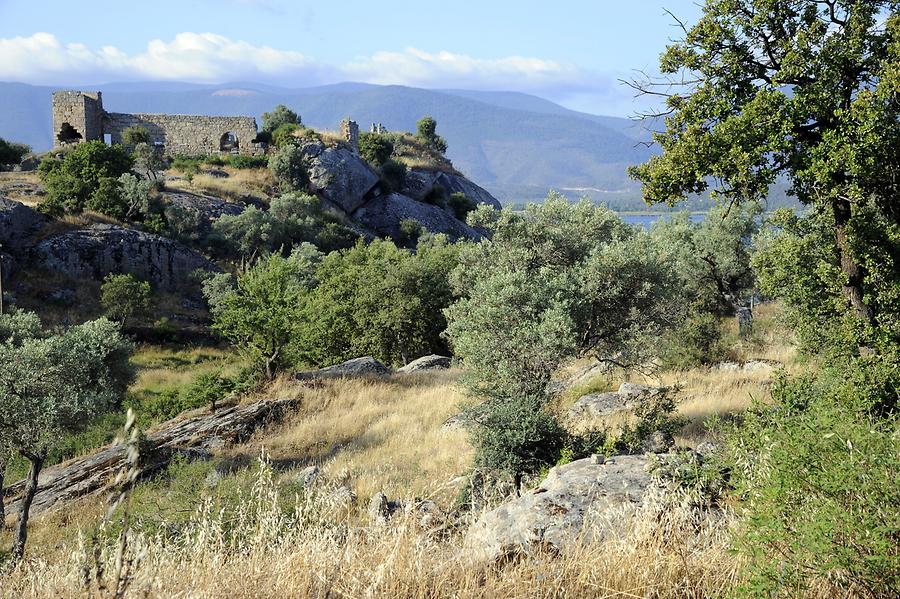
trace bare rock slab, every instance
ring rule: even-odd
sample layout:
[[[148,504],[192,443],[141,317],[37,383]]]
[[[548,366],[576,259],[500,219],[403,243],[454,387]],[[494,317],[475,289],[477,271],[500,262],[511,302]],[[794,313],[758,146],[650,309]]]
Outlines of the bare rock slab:
[[[339,364],[315,370],[301,372],[294,375],[297,380],[308,380],[338,378],[378,377],[391,375],[393,370],[380,362],[371,356],[356,358]]]
[[[450,357],[434,354],[421,357],[404,366],[397,369],[397,373],[405,374],[419,372],[438,370],[444,370],[450,367],[451,361]]]
[[[560,550],[580,540],[599,540],[607,534],[616,533],[627,523],[627,515],[641,506],[648,490],[656,484],[648,470],[651,461],[646,456],[628,455],[601,460],[588,458],[553,468],[539,487],[484,514],[472,525],[465,537],[464,544],[477,560],[494,560],[531,549]]]

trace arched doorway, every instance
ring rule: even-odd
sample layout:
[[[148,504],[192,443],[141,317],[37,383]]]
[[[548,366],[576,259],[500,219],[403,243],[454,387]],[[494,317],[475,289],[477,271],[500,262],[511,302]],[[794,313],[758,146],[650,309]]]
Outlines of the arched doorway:
[[[224,133],[220,139],[220,152],[237,153],[239,150],[239,141],[236,133],[230,131],[225,133]]]
[[[72,125],[67,122],[61,124],[60,130],[57,134],[57,139],[61,145],[76,143],[82,140],[83,138],[82,134],[77,131]]]

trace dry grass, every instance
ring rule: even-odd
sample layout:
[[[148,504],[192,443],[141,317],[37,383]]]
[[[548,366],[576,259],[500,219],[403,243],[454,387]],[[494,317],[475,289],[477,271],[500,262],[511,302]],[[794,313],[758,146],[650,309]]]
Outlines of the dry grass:
[[[28,172],[0,172],[0,195],[12,200],[18,201],[32,207],[36,207],[43,198],[45,192],[36,172],[32,171]]]
[[[235,201],[240,201],[250,197],[266,202],[275,189],[276,182],[270,171],[264,168],[254,169],[237,169],[225,166],[216,168],[227,173],[228,177],[218,177],[205,173],[195,174],[190,182],[184,179],[166,181],[167,187],[197,193],[202,193]]]

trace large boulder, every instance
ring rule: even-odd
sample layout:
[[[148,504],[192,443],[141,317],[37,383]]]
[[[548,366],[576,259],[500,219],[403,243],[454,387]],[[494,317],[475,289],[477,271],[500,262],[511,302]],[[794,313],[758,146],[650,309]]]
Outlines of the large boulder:
[[[364,356],[366,357],[355,358],[339,364],[316,370],[302,372],[295,374],[295,378],[299,380],[304,380],[340,378],[375,377],[386,376],[392,374],[392,369],[386,366],[371,356]]]
[[[457,192],[465,194],[468,198],[479,204],[486,204],[498,210],[501,209],[501,203],[495,198],[489,192],[462,176],[441,172],[436,175],[434,182],[442,186],[447,191],[448,195]]]
[[[449,369],[451,362],[450,357],[433,354],[421,357],[404,366],[397,369],[397,373],[405,374],[428,371]]]
[[[96,224],[88,228],[76,230],[44,240],[34,248],[34,265],[75,277],[101,280],[110,273],[130,273],[143,280],[149,281],[156,288],[172,292],[189,283],[191,274],[196,270],[219,271],[214,264],[198,253],[173,240],[149,233],[107,224]]]
[[[32,237],[41,229],[45,222],[44,218],[41,214],[29,207],[19,202],[0,197],[0,244],[3,252],[15,255],[22,255],[30,246]]]
[[[493,560],[530,549],[562,550],[575,542],[601,540],[607,535],[618,534],[627,526],[628,516],[641,506],[648,491],[656,484],[648,470],[650,462],[647,456],[618,456],[605,460],[600,456],[579,460],[553,468],[539,487],[484,514],[471,526],[464,540],[465,545],[476,559]]]
[[[424,169],[413,168],[408,170],[401,191],[402,194],[418,201],[423,201],[432,190],[436,181],[438,173],[435,171]]]
[[[199,214],[199,227],[201,232],[209,232],[212,222],[224,215],[236,216],[242,213],[246,207],[239,204],[232,203],[215,197],[179,191],[165,193],[164,198],[169,205],[188,211]]]
[[[618,391],[614,392],[593,393],[581,396],[571,407],[567,412],[568,420],[591,419],[634,409],[647,399],[655,396],[665,391],[664,387],[652,387],[626,382],[620,385]]]
[[[453,240],[463,238],[479,240],[482,236],[478,231],[459,220],[449,211],[437,206],[417,201],[400,194],[391,194],[378,196],[370,200],[352,214],[353,218],[362,225],[380,236],[400,239],[400,223],[405,220],[414,220],[423,228],[433,233],[444,233]]]
[[[326,146],[322,141],[307,141],[300,146],[311,187],[323,198],[338,206],[349,214],[361,206],[366,200],[367,194],[379,183],[379,176],[365,160],[351,150],[342,146]]]

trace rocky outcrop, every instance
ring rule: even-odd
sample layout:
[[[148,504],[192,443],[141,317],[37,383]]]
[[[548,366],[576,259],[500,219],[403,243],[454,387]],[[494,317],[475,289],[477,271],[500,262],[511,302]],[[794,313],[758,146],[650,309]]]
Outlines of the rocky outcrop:
[[[223,215],[237,216],[244,211],[245,207],[239,204],[231,203],[215,197],[195,194],[186,192],[166,192],[163,197],[169,205],[182,210],[193,212],[199,215],[198,222],[201,232],[208,232],[211,228],[212,222]]]
[[[329,147],[319,140],[305,142],[300,146],[311,187],[323,198],[338,206],[349,214],[361,206],[366,200],[366,195],[379,183],[379,176],[364,159],[344,146]]]
[[[620,412],[632,410],[640,405],[646,398],[654,396],[666,390],[661,387],[650,387],[626,382],[621,384],[618,391],[588,394],[579,398],[568,411],[567,415],[570,420],[601,417]]]
[[[448,195],[455,193],[462,193],[472,200],[479,204],[486,204],[498,210],[502,208],[500,202],[487,191],[464,177],[441,172],[435,176],[434,183],[441,185],[446,191]]]
[[[44,240],[34,248],[34,264],[45,269],[61,272],[73,277],[101,280],[109,273],[130,273],[143,280],[149,281],[154,287],[168,291],[174,291],[189,283],[191,274],[197,270],[218,271],[217,267],[203,256],[175,241],[157,235],[113,225],[97,224],[85,229],[80,229]]]
[[[296,373],[294,377],[298,380],[314,380],[319,379],[342,378],[377,377],[389,375],[394,371],[374,358],[369,356],[354,359],[335,365],[316,370]]]
[[[298,399],[263,400],[263,401],[220,409],[213,414],[165,422],[149,432],[141,446],[141,473],[147,474],[166,466],[176,454],[196,459],[209,456],[210,451],[245,441],[259,427],[279,419],[286,410],[300,404]],[[74,459],[59,465],[46,468],[40,475],[38,491],[31,508],[32,514],[68,504],[82,497],[102,491],[125,464],[126,449],[124,445],[112,445],[87,456]],[[18,511],[20,496],[24,488],[24,481],[20,481],[4,489],[9,513]]]
[[[433,233],[443,233],[453,240],[463,238],[478,239],[482,237],[478,231],[459,220],[447,210],[437,206],[417,201],[400,194],[393,193],[374,197],[353,213],[353,218],[365,227],[384,237],[390,237],[396,240],[401,238],[400,225],[403,220],[412,220],[418,222],[421,227]]]
[[[628,523],[628,515],[641,505],[647,492],[655,483],[648,469],[651,461],[646,456],[616,456],[606,460],[599,456],[575,461],[552,469],[545,480],[535,489],[484,514],[471,527],[465,537],[465,546],[477,559],[494,560],[512,554],[538,548],[542,549],[561,550],[578,541],[602,540],[606,535],[620,533]]]
[[[404,366],[397,369],[397,373],[405,374],[419,372],[449,369],[451,362],[451,358],[435,354],[421,357]]]
[[[45,222],[44,218],[41,214],[29,207],[19,202],[0,197],[0,244],[3,252],[14,255],[23,255],[31,243],[32,237],[41,229]]]
[[[435,171],[415,168],[408,170],[401,191],[402,194],[417,201],[423,201],[428,194],[432,192],[438,173]]]

